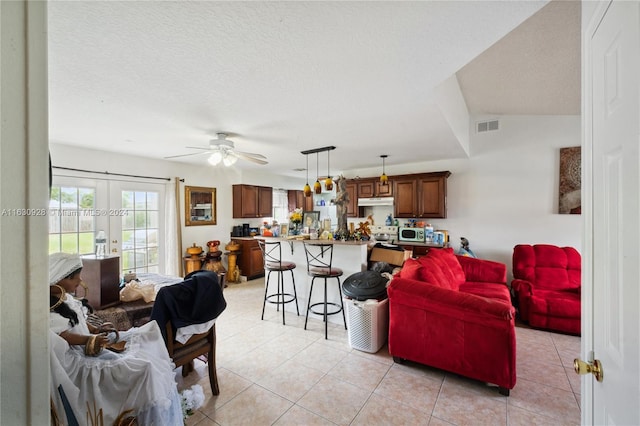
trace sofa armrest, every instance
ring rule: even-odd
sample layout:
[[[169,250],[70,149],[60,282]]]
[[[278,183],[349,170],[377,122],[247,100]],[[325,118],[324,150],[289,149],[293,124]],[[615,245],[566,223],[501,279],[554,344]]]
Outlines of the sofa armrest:
[[[388,288],[388,294],[391,305],[395,303],[418,309],[436,312],[458,318],[468,320],[475,318],[480,321],[491,318],[502,321],[514,319],[515,309],[510,304],[498,299],[492,299],[453,290],[443,288],[421,281],[403,278],[394,278]]]
[[[528,281],[520,279],[515,279],[511,281],[511,286],[514,292],[520,296],[520,297],[525,296],[531,296],[533,292],[533,288],[532,284]]]
[[[497,262],[488,260],[456,255],[457,258],[465,274],[466,281],[479,282],[483,282],[502,283],[506,285],[506,275],[507,269],[504,263]]]

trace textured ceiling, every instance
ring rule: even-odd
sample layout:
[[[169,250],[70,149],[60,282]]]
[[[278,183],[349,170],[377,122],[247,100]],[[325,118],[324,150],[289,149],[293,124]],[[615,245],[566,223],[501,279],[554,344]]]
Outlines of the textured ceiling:
[[[389,154],[388,165],[467,156],[465,137],[451,121],[469,114],[580,114],[580,2],[512,1],[328,2],[98,1],[56,1],[49,1],[49,44],[50,142],[158,158],[195,152],[185,146],[206,146],[217,132],[229,132],[237,150],[264,154],[270,163],[264,167],[241,161],[235,166],[300,177],[306,161],[300,151],[330,145],[337,146],[331,155],[331,172],[380,166],[380,154]],[[173,160],[206,164],[206,154]],[[444,95],[462,93],[455,110],[456,99],[446,100]]]

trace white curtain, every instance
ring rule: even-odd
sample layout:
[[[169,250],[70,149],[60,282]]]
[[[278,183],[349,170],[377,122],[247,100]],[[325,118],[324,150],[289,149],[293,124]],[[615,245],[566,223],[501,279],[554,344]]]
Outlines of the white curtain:
[[[167,275],[180,276],[180,256],[176,254],[181,252],[178,239],[176,200],[176,183],[171,181],[166,184],[165,193],[165,213],[164,218],[165,240],[164,261],[165,269],[164,273]]]

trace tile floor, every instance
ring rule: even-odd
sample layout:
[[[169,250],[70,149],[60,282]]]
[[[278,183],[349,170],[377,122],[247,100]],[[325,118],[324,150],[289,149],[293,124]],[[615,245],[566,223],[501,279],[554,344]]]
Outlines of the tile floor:
[[[275,305],[268,305],[264,321],[260,320],[264,288],[262,278],[243,283],[230,285],[224,290],[228,306],[217,322],[217,360],[220,395],[213,397],[209,387],[206,365],[198,363],[194,372],[183,379],[178,368],[175,376],[180,390],[199,382],[203,386],[206,398],[203,406],[186,421],[187,426],[231,425],[580,425],[580,379],[572,370],[572,359],[579,354],[581,338],[518,327],[517,332],[517,383],[509,398],[500,395],[496,388],[443,371],[412,363],[401,365],[394,363],[385,346],[375,355],[349,348],[347,333],[341,325],[329,324],[329,340],[324,340],[323,322],[309,319],[308,329],[304,331],[304,317],[287,312],[285,327],[281,322],[281,313],[276,312]]]

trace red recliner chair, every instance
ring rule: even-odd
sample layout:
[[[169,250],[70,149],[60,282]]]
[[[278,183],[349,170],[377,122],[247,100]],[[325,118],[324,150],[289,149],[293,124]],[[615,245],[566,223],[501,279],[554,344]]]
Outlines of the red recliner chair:
[[[571,247],[560,247],[552,245],[538,244],[536,245],[518,245],[514,247],[512,263],[514,278],[511,285],[520,318],[532,327],[579,335],[581,331],[581,257],[577,250]]]

